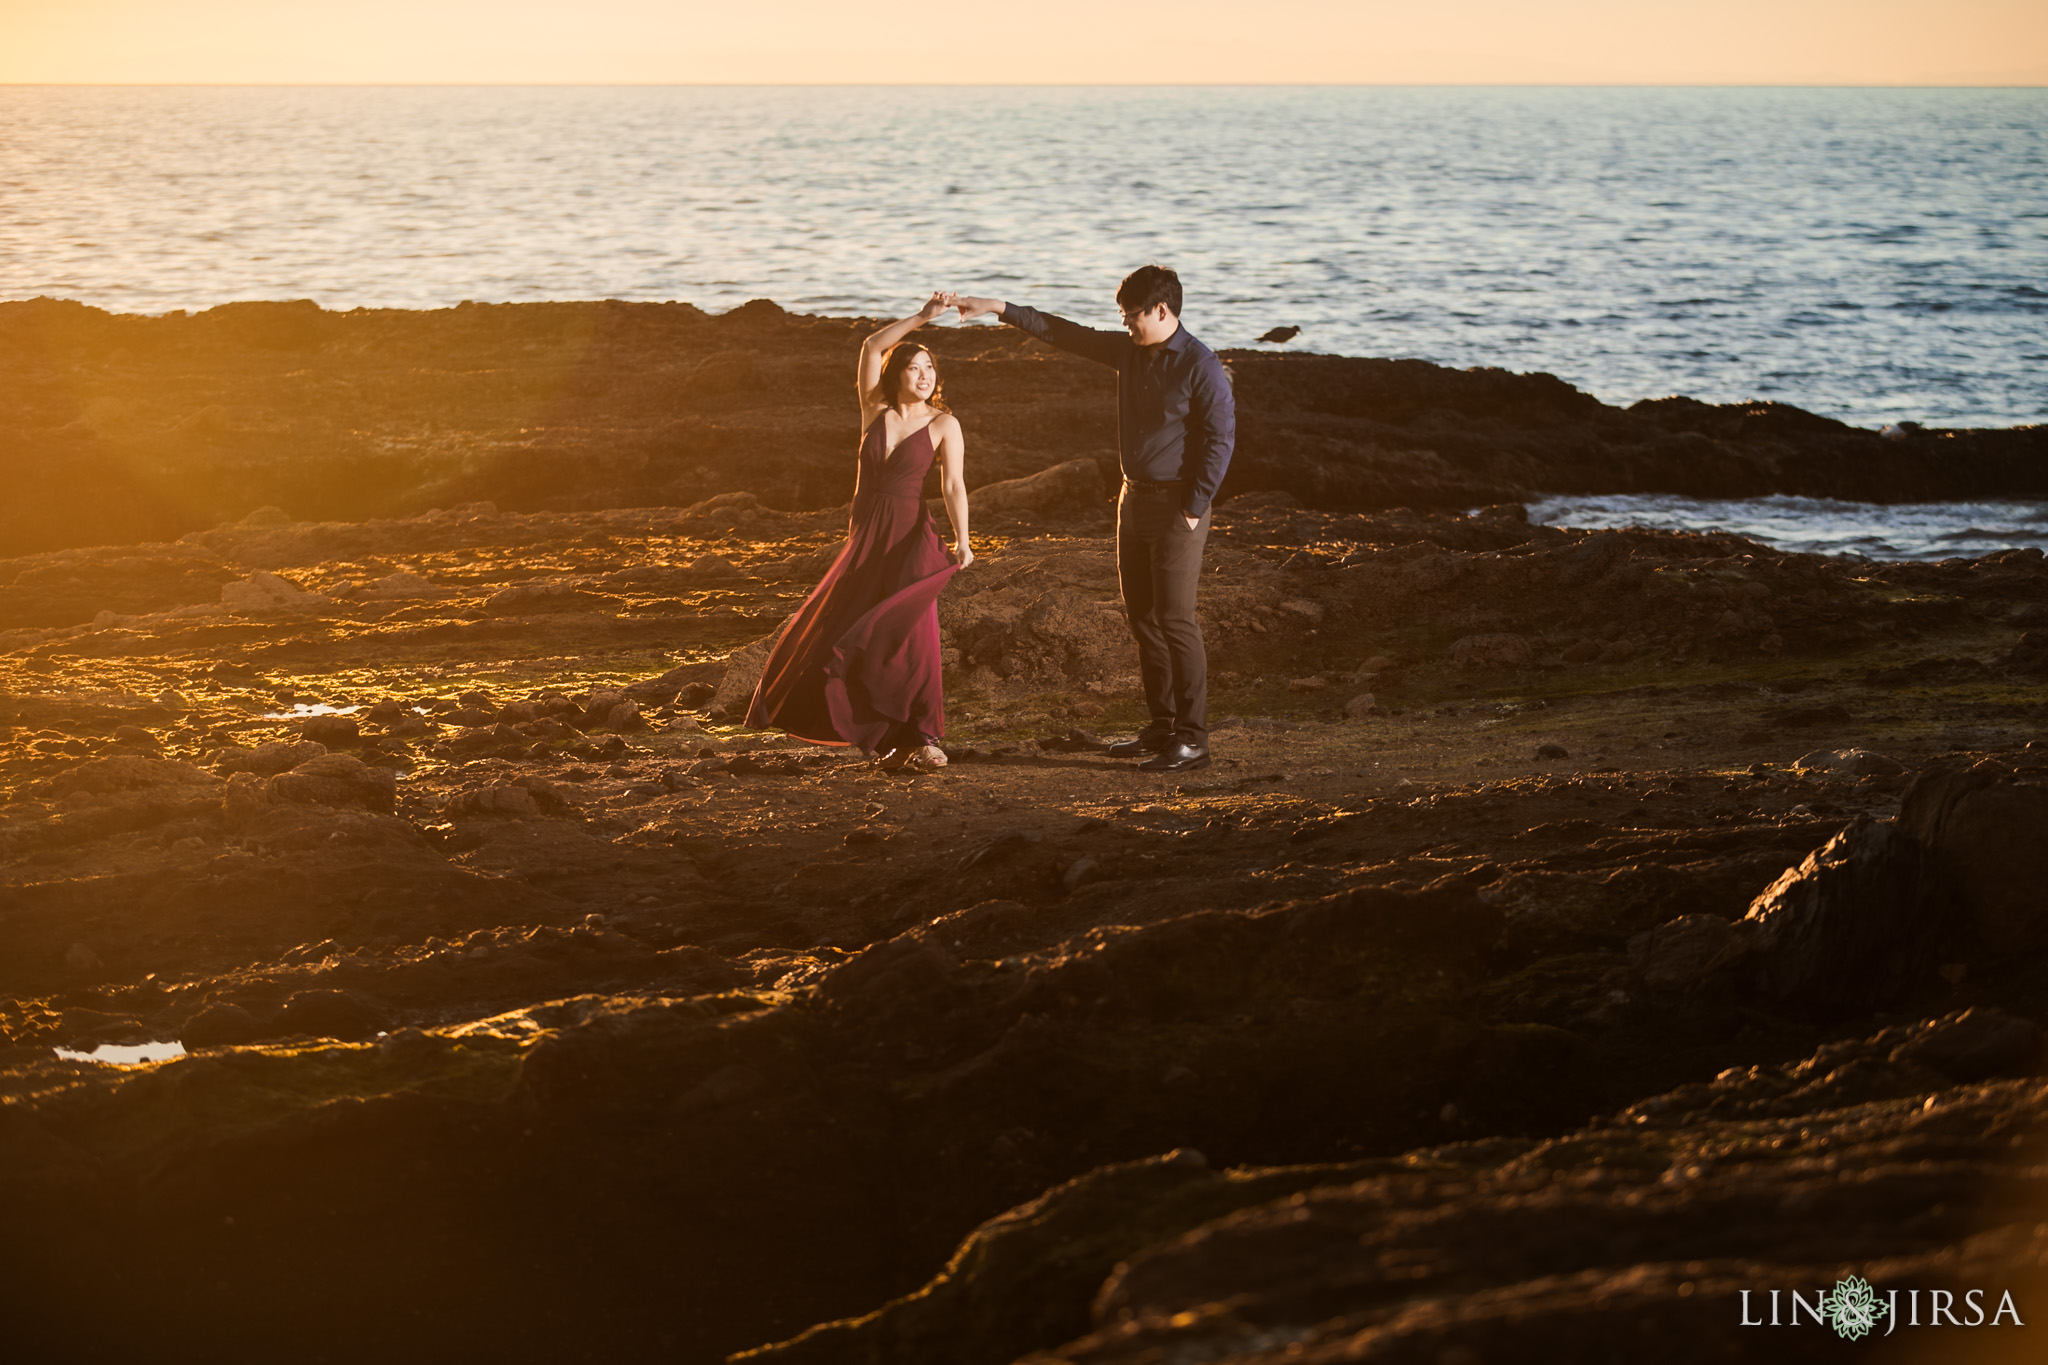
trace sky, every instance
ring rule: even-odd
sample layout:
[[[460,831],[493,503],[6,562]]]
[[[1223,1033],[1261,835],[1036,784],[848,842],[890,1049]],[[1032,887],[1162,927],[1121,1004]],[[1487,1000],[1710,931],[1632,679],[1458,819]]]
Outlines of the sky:
[[[0,0],[0,83],[971,84],[1155,83],[2048,85],[2048,0],[1236,0],[1013,0],[1002,5],[963,0],[573,0]]]

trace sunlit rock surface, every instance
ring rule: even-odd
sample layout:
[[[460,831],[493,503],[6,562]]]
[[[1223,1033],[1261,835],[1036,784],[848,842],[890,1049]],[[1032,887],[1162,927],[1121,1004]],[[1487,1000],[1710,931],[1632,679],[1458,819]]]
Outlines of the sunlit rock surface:
[[[1774,553],[1728,538],[1529,526],[1510,502],[1471,513],[1322,506],[1253,477],[1218,508],[1203,594],[1217,764],[1162,782],[1102,754],[1141,721],[1134,658],[1117,614],[1106,485],[1070,462],[1109,435],[1107,396],[1075,387],[1072,426],[976,384],[1006,366],[1067,389],[1100,377],[979,334],[948,376],[991,419],[976,483],[979,559],[942,598],[952,763],[938,774],[896,774],[734,724],[765,643],[837,553],[851,434],[817,398],[817,497],[773,486],[773,450],[749,464],[705,446],[705,474],[621,501],[615,468],[538,444],[531,462],[365,399],[386,462],[336,476],[355,504],[302,499],[251,465],[243,506],[193,501],[169,539],[51,548],[0,561],[0,1322],[25,1359],[707,1361],[764,1347],[764,1360],[905,1362],[1798,1357],[1819,1337],[1739,1328],[1739,1290],[1820,1289],[1848,1269],[1886,1289],[2005,1284],[2042,1312],[2043,700],[2028,632],[2038,633],[2048,574],[2039,555],[1878,567]],[[761,315],[711,320],[681,312],[458,310],[483,350],[443,349],[449,371],[538,345],[537,317],[624,349],[641,325],[727,339],[674,352],[707,413],[808,372],[739,336],[756,329],[840,356],[851,325]],[[311,314],[263,362],[301,369],[305,429],[276,416],[270,449],[325,431],[317,379],[393,316]],[[595,361],[530,406],[556,434],[627,380]],[[136,327],[112,369],[193,363],[202,353],[168,324],[160,351],[137,321],[32,313],[89,329]],[[529,469],[546,496],[466,497],[450,468]],[[187,1055],[131,1068],[59,1055],[177,1040]],[[221,357],[255,346],[220,319],[184,320]],[[106,408],[68,441],[149,429]],[[1553,429],[1517,408],[1503,449]]]

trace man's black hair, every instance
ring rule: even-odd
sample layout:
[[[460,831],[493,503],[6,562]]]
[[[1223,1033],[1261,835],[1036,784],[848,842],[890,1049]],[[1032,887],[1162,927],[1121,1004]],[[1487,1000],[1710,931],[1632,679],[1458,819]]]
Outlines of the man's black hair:
[[[1141,313],[1163,303],[1176,318],[1181,314],[1183,297],[1181,282],[1174,270],[1155,264],[1148,264],[1132,272],[1122,282],[1115,296],[1119,307],[1127,312]]]

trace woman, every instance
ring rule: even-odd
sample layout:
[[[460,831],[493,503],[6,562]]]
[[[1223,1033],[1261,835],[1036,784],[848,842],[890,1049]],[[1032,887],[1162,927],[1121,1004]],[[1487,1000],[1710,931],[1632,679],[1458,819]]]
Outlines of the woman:
[[[813,743],[857,746],[865,752],[882,754],[884,766],[944,766],[942,678],[936,598],[954,573],[972,563],[960,424],[945,406],[932,352],[903,338],[956,303],[952,294],[935,293],[917,314],[876,331],[862,343],[856,379],[863,433],[847,541],[828,571],[776,639],[744,721],[749,728],[778,728]],[[954,551],[948,555],[921,496],[925,477],[935,460],[940,464],[942,497],[954,532]]]

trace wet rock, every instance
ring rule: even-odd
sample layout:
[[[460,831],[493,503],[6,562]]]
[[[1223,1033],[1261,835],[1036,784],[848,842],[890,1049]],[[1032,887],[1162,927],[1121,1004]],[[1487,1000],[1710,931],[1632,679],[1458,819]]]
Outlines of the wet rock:
[[[364,600],[383,601],[437,599],[454,595],[454,590],[434,583],[419,574],[401,569],[387,576],[359,585],[351,596]]]
[[[1109,503],[1100,469],[1094,459],[1076,459],[1015,479],[982,485],[970,492],[970,509],[977,513],[1037,513],[1045,515],[1077,517],[1106,511]]]
[[[450,814],[481,814],[528,818],[564,811],[568,803],[554,784],[543,778],[528,775],[505,782],[467,789],[452,795],[445,808]]]
[[[1526,637],[1512,633],[1466,636],[1453,643],[1447,652],[1447,656],[1453,664],[1462,669],[1481,670],[1501,670],[1526,668],[1534,662],[1534,649]]]
[[[1562,745],[1552,742],[1546,742],[1538,746],[1534,752],[1534,756],[1539,759],[1550,760],[1565,760],[1571,757],[1570,752]]]
[[[328,752],[326,745],[313,741],[273,741],[248,749],[235,748],[219,752],[213,759],[213,770],[222,776],[243,773],[266,777],[290,771],[305,762]]]
[[[581,722],[586,729],[595,728],[609,724],[612,711],[627,701],[624,691],[617,689],[595,689],[584,704]]]
[[[1683,915],[1628,941],[1631,965],[1648,991],[1667,994],[1693,992],[1718,982],[1733,983],[1755,950],[1753,925],[1748,922],[1731,923],[1710,914]]]
[[[624,695],[637,701],[644,707],[662,706],[674,702],[684,706],[695,706],[715,692],[715,686],[703,680],[707,666],[700,663],[686,663],[669,670],[655,678],[642,680],[623,689]]]
[[[820,990],[826,999],[841,1003],[910,996],[941,988],[949,982],[958,965],[933,939],[920,935],[907,935],[871,946],[830,972]]]
[[[1079,1336],[1088,1328],[1090,1303],[1117,1263],[1143,1249],[1148,1240],[1181,1231],[1245,1205],[1281,1196],[1307,1183],[1307,1176],[1235,1184],[1208,1170],[1197,1153],[1175,1153],[1106,1166],[1069,1181],[974,1230],[933,1280],[865,1317],[821,1324],[792,1339],[734,1357],[747,1365],[999,1365],[1035,1345],[1047,1346]],[[998,1139],[1006,1151],[1019,1144]]]
[[[231,826],[239,827],[258,815],[262,810],[273,804],[273,798],[264,779],[252,772],[235,772],[229,777],[222,796],[223,815]]]
[[[161,742],[158,737],[151,732],[138,726],[124,725],[114,728],[113,737],[119,743],[142,749],[154,750],[160,748]]]
[[[725,671],[715,691],[706,703],[706,710],[714,716],[743,714],[760,679],[770,652],[781,631],[779,627],[776,632],[758,639],[736,651],[728,658]]]
[[[594,724],[616,731],[646,728],[646,723],[642,716],[639,703],[632,698],[622,697],[605,710],[602,720]]]
[[[1113,677],[1127,667],[1132,648],[1128,627],[1119,608],[1112,602],[1069,591],[1048,591],[1037,596],[1015,619],[1005,639],[984,641],[981,649],[996,653],[998,673],[1015,682],[1065,683]]]
[[[1009,830],[981,844],[962,858],[958,866],[963,871],[988,865],[1000,861],[1042,841],[1042,835],[1032,830]]]
[[[1001,958],[1039,941],[1043,935],[1042,915],[1030,907],[1012,899],[992,899],[935,919],[927,928],[928,937],[963,960]]]
[[[620,604],[618,598],[593,592],[577,583],[542,581],[509,586],[494,593],[482,603],[482,610],[491,614],[541,615],[616,607]]]
[[[81,793],[109,796],[127,793],[182,788],[200,789],[213,786],[217,781],[214,776],[186,763],[139,755],[116,755],[82,762],[58,774],[39,786],[42,793],[59,799]]]
[[[359,996],[345,990],[320,988],[297,991],[290,996],[277,1015],[273,1028],[277,1034],[333,1038],[343,1041],[354,1041],[372,1037],[384,1027],[388,1019],[384,1012]]]
[[[1062,885],[1070,892],[1102,876],[1103,871],[1098,861],[1094,857],[1082,856],[1068,865],[1061,875]]]
[[[307,614],[331,604],[327,598],[307,592],[288,580],[274,573],[259,570],[246,580],[224,584],[220,591],[220,602],[231,611],[242,614],[287,613]]]
[[[1383,708],[1379,706],[1373,693],[1368,692],[1356,695],[1346,701],[1343,712],[1347,720],[1359,720],[1384,714]]]
[[[691,561],[683,570],[691,578],[708,581],[728,581],[746,576],[744,571],[722,555],[707,553]]]
[[[1804,771],[1849,777],[1897,775],[1906,771],[1905,765],[1884,755],[1865,749],[1813,750],[1794,761],[1794,768]]]
[[[2011,1016],[1994,1007],[1965,1009],[1930,1023],[1892,1051],[1892,1059],[1930,1067],[1960,1082],[1974,1082],[1996,1077],[2018,1077],[2038,1074],[2043,1064],[2044,1031],[2031,1020]]]
[[[217,1003],[206,1007],[192,1017],[179,1031],[179,1041],[192,1050],[252,1043],[273,1035],[272,1028],[243,1006],[231,1003]]]
[[[1567,556],[1558,577],[1560,587],[1571,588],[1598,579],[1627,559],[1630,547],[1627,538],[1618,532],[1602,531],[1590,536]]]
[[[1923,848],[1894,825],[1858,817],[1852,825],[1784,874],[1758,897],[1746,916],[1761,956],[1761,979],[1768,994],[1781,1005],[1815,1014],[1834,1015],[1897,1004],[1930,973],[1942,927],[1941,902],[1923,886]]]
[[[361,738],[358,723],[352,716],[338,715],[320,715],[308,718],[301,730],[302,739],[331,749],[356,747]]]
[[[370,766],[349,755],[326,753],[307,760],[270,780],[268,791],[278,801],[327,806],[354,806],[385,813],[395,809],[397,774],[388,768]]]
[[[696,1085],[677,1097],[671,1106],[671,1112],[678,1117],[694,1116],[730,1106],[761,1094],[769,1088],[769,1080],[760,1070],[744,1063],[736,1063],[717,1070]]]
[[[2002,661],[2002,666],[2014,672],[2030,676],[2048,676],[2048,631],[2029,630]]]
[[[2048,788],[1989,762],[1967,767],[1953,761],[1929,765],[1903,795],[1898,822],[1905,834],[1928,852],[1932,871],[1954,903],[1960,925],[1983,949],[1995,955],[2037,952],[2048,948],[2048,826]]]

